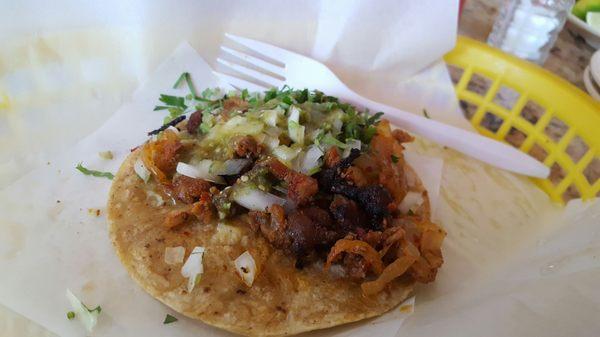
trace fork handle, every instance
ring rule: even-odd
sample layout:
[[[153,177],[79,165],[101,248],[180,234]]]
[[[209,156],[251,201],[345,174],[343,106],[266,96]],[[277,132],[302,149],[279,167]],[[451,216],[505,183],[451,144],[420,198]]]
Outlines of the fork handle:
[[[510,171],[528,176],[540,178],[547,178],[550,171],[547,166],[530,156],[508,145],[484,136],[417,115],[376,102],[370,100],[356,94],[346,100],[359,107],[367,108],[371,111],[381,111],[385,113],[385,117],[393,124],[411,132],[429,139],[439,144],[444,145],[488,164]]]

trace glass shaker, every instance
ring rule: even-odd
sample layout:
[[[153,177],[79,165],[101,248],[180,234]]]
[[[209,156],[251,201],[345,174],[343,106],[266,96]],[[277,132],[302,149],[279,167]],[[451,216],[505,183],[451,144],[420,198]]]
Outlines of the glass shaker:
[[[576,0],[504,0],[503,4],[488,39],[488,44],[519,57],[541,65],[547,59],[549,52],[564,24],[569,12]]]

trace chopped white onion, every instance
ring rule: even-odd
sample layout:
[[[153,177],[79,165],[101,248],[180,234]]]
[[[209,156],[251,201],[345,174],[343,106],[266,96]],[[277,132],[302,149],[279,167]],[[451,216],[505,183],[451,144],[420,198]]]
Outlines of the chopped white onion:
[[[169,130],[175,133],[175,134],[179,134],[180,131],[174,126],[170,125],[170,126],[165,129],[165,130]]]
[[[264,132],[268,135],[272,137],[278,138],[281,134],[282,133],[282,129],[278,127],[267,127]]]
[[[206,248],[200,246],[196,246],[192,251],[190,255],[183,265],[181,269],[181,275],[188,278],[187,290],[189,294],[192,291],[196,284],[199,280],[201,275],[203,272],[203,256]]]
[[[246,251],[238,257],[234,262],[236,269],[236,271],[246,286],[251,287],[255,279],[257,270],[255,261],[251,254],[247,251]]]
[[[289,166],[293,159],[301,152],[301,148],[299,147],[294,147],[290,148],[290,147],[283,145],[281,145],[277,147],[271,153],[285,164]]]
[[[320,163],[319,164],[319,159],[324,155],[323,151],[317,146],[313,144],[307,150],[307,151],[298,157],[297,166],[297,171],[304,174],[308,174],[312,171],[319,167]]]
[[[288,134],[291,140],[297,143],[302,145],[304,143],[305,127],[294,121],[289,121],[288,124]]]
[[[299,123],[300,115],[300,109],[297,107],[293,105],[289,107],[289,113],[288,122],[291,121],[298,123]]]
[[[258,211],[265,211],[269,207],[274,204],[278,204],[283,206],[286,203],[286,199],[282,198],[255,188],[246,187],[238,190],[234,191],[233,196],[233,200],[240,205],[248,209]]]
[[[219,176],[210,173],[210,168],[214,162],[210,160],[200,160],[196,165],[192,165],[181,162],[178,163],[176,169],[177,173],[189,177],[197,179],[202,179],[216,183],[223,184],[224,182],[223,178]]]
[[[248,159],[229,159],[224,162],[214,161],[210,167],[209,173],[215,175],[233,175],[237,174],[252,161]]]
[[[274,108],[276,109],[263,111],[261,116],[263,121],[268,125],[274,127],[276,127],[280,117],[281,115],[282,117],[285,112],[282,108],[278,107]]]
[[[134,164],[134,170],[136,173],[145,183],[149,181],[150,176],[150,172],[145,166],[141,158],[138,158]]]
[[[263,143],[268,149],[272,151],[277,147],[278,147],[280,142],[278,137],[277,137],[268,136],[264,138]]]
[[[176,247],[166,247],[165,250],[164,259],[165,263],[169,265],[173,265],[182,263],[185,255],[185,248],[182,246],[178,246]]]
[[[342,157],[345,158],[349,156],[352,149],[356,149],[360,150],[362,145],[360,140],[354,139],[347,139],[346,142],[346,147],[344,150]]]
[[[408,214],[410,210],[414,212],[420,207],[424,200],[422,194],[417,192],[409,191],[404,198],[398,207],[399,210],[404,214]]]
[[[178,162],[176,169],[176,172],[180,174],[188,177],[197,179],[200,178],[200,173],[198,169],[194,166],[182,162]]]
[[[291,106],[289,109],[288,126],[288,134],[291,140],[297,143],[302,144],[304,143],[304,139],[305,127],[299,124],[300,116],[300,109],[295,106]]]
[[[341,131],[343,124],[341,117],[333,120],[332,125],[332,133],[335,135],[339,134]]]
[[[93,329],[97,323],[98,315],[99,317],[100,311],[98,310],[89,310],[68,288],[66,291],[66,296],[69,301],[74,313],[76,318],[81,322],[86,330],[90,333],[94,330]]]
[[[238,115],[228,120],[223,126],[221,131],[230,134],[237,134],[250,135],[259,134],[264,128],[264,124],[258,120],[254,120],[243,117]]]

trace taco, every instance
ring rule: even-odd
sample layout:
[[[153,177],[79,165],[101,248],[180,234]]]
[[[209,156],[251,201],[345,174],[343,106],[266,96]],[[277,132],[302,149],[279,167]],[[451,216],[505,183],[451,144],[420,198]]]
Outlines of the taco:
[[[187,316],[235,333],[252,336],[278,336],[325,328],[380,315],[393,308],[409,296],[416,282],[432,282],[442,262],[441,245],[446,234],[441,227],[431,222],[428,195],[417,175],[404,160],[402,144],[413,140],[410,135],[398,129],[392,130],[386,120],[379,120],[381,114],[369,115],[318,91],[274,89],[263,94],[249,94],[245,91],[219,95],[213,92],[196,99],[193,113],[187,118],[180,116],[153,133],[152,137],[128,156],[115,177],[108,201],[110,235],[118,256],[133,279],[148,293],[173,309]]]

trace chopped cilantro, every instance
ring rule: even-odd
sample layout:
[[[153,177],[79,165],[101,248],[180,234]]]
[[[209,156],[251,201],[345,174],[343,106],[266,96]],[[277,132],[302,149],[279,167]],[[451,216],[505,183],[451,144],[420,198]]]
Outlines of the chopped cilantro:
[[[107,178],[112,180],[115,176],[113,174],[109,172],[105,172],[94,170],[89,169],[84,167],[80,162],[75,168],[85,175],[89,175],[97,177],[102,177]]]
[[[431,118],[428,113],[426,109],[423,109],[422,112],[424,116],[424,117],[429,119]]]
[[[377,132],[376,127],[375,127],[371,125],[371,126],[366,127],[363,131],[363,137],[360,139],[365,143],[369,144],[372,138],[376,133]]]
[[[305,102],[310,100],[309,90],[307,89],[303,89],[305,90],[302,90],[296,99],[299,104],[301,104]]]
[[[248,98],[249,94],[248,90],[247,89],[243,89],[241,92],[241,98],[242,100],[246,100]]]
[[[379,120],[384,114],[383,112],[377,112],[377,113],[371,116],[367,119],[367,125],[371,125],[376,124]]]
[[[171,108],[167,106],[154,106],[156,107],[152,110],[154,111],[165,110]]]
[[[163,322],[163,324],[169,324],[175,322],[179,321],[178,320],[177,318],[169,314],[167,314]]]
[[[267,102],[277,97],[277,89],[275,88],[273,88],[265,92],[265,95],[263,101],[266,102]]]
[[[159,100],[160,101],[171,107],[178,107],[184,109],[188,108],[185,104],[185,98],[183,97],[169,95],[161,94]]]
[[[173,86],[173,88],[177,88],[185,81],[186,77],[189,77],[189,73],[187,72],[185,72],[181,74]]]
[[[396,157],[398,156],[392,154],[391,157],[392,162],[394,163],[398,163],[399,159],[399,157]]]
[[[187,85],[190,92],[190,99],[195,99],[197,96],[195,88],[192,81],[191,82],[191,77],[189,73],[187,72],[183,72],[185,73],[182,73],[173,86],[173,88],[177,88],[185,81]]]
[[[412,216],[416,214],[411,210],[413,209],[409,209],[408,211],[408,215],[411,216]]]
[[[75,317],[75,313],[73,311],[69,311],[68,313],[67,311],[67,319],[70,320],[74,319]]]

